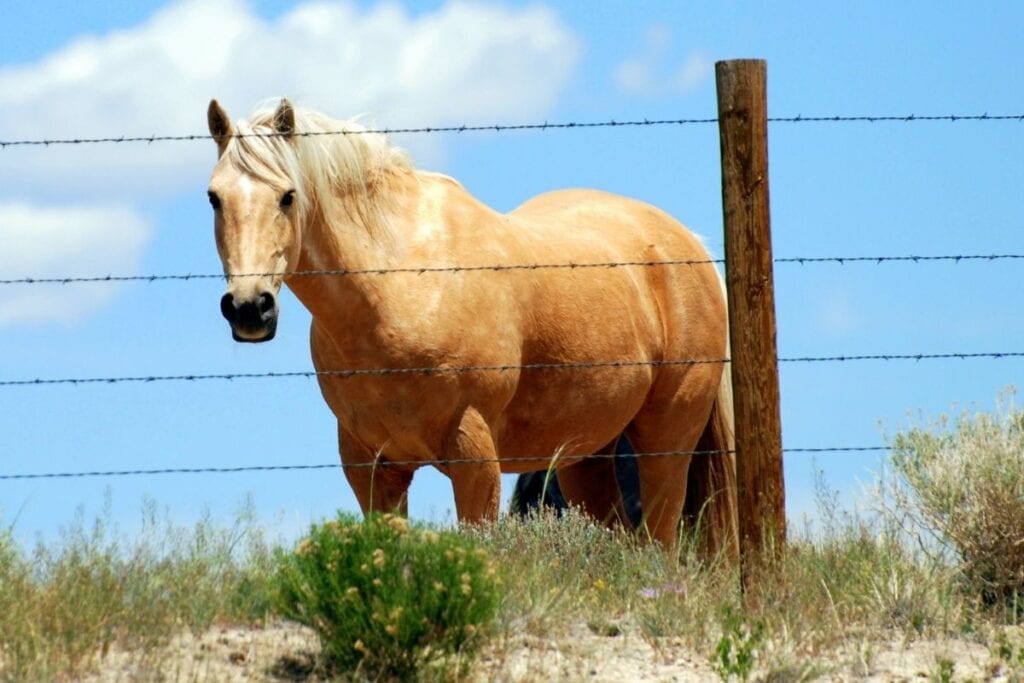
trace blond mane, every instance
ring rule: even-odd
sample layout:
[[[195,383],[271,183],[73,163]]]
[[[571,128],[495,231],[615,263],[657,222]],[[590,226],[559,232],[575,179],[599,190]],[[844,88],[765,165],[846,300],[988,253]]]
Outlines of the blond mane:
[[[331,229],[339,229],[338,217],[343,216],[367,229],[376,238],[386,236],[387,193],[378,192],[382,179],[391,171],[412,171],[411,163],[405,152],[391,144],[385,135],[368,131],[366,127],[352,120],[337,120],[315,111],[295,106],[295,136],[287,137],[274,132],[274,108],[262,108],[247,119],[236,122],[236,132],[227,145],[224,154],[230,163],[244,172],[283,191],[295,189],[297,206],[304,223],[318,219],[324,220]],[[327,208],[340,202],[343,209],[340,213]]]

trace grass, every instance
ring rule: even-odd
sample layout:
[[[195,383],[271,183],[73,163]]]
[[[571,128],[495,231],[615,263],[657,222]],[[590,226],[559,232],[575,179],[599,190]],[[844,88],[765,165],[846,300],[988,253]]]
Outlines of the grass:
[[[571,642],[581,624],[598,639],[626,634],[645,640],[657,653],[678,647],[697,654],[724,679],[745,680],[752,672],[777,674],[773,680],[796,680],[830,671],[841,651],[848,663],[860,657],[869,668],[873,645],[892,638],[953,637],[977,641],[991,648],[993,665],[1024,674],[1024,642],[1007,614],[958,589],[956,567],[908,550],[898,531],[847,516],[830,520],[830,528],[792,541],[778,582],[765,588],[763,606],[756,612],[745,611],[734,568],[703,564],[685,547],[679,564],[630,537],[600,529],[576,513],[559,518],[543,514],[524,521],[507,519],[493,528],[472,532],[500,569],[504,592],[488,657],[476,670],[483,679],[501,670],[528,641]],[[152,528],[144,541],[129,544],[112,540],[102,525],[74,528],[59,545],[24,553],[7,535],[0,538],[0,680],[50,680],[76,677],[105,668],[105,655],[111,648],[134,651],[157,672],[170,665],[159,659],[167,643],[180,632],[200,633],[213,625],[266,625],[273,616],[268,612],[273,556],[255,525],[245,521],[220,531],[203,522],[190,529]]]
[[[805,680],[823,676],[861,677],[877,670],[886,648],[928,640],[969,645],[986,655],[985,670],[975,673],[945,645],[930,652],[920,669],[907,673],[944,681],[1000,676],[1024,681],[1024,621],[1011,546],[995,558],[987,556],[1007,534],[1024,528],[1015,504],[1024,499],[1013,463],[1024,462],[1020,414],[1009,409],[993,417],[967,417],[906,433],[895,449],[895,480],[880,488],[877,513],[867,517],[840,509],[835,494],[820,482],[818,526],[793,534],[777,575],[764,582],[757,609],[745,607],[735,568],[723,562],[701,560],[692,539],[683,538],[677,559],[625,535],[594,526],[579,514],[540,514],[525,520],[506,518],[493,527],[464,531],[498,569],[502,587],[499,610],[482,658],[439,673],[439,679],[477,679],[550,679],[551,671],[516,668],[526,652],[535,651],[534,664],[551,659],[550,645],[587,663],[616,643],[639,642],[659,661],[687,656],[704,674],[724,680]],[[281,621],[271,610],[272,578],[286,549],[271,548],[250,513],[229,528],[219,530],[206,520],[190,528],[173,527],[148,514],[144,533],[132,542],[115,538],[104,523],[74,525],[60,542],[25,551],[0,531],[0,680],[25,681],[80,678],[114,666],[113,652],[131,652],[145,666],[133,669],[128,678],[176,678],[165,673],[180,668],[182,654],[167,647],[181,633],[203,634],[213,627],[236,625],[272,631]],[[317,677],[316,653],[293,651],[250,670],[264,679]],[[185,679],[226,678],[227,674],[196,674],[186,667]],[[940,516],[921,506],[931,501],[947,505]],[[589,670],[553,676],[557,678],[588,678]],[[976,502],[995,501],[999,508],[988,514]],[[984,482],[1007,483],[1018,498]],[[978,542],[961,548],[973,538],[961,528],[977,528]],[[985,451],[999,454],[981,463]]]
[[[243,512],[234,526],[221,530],[205,519],[189,529],[160,524],[151,505],[145,516],[145,528],[139,539],[131,542],[116,538],[102,518],[89,526],[78,519],[56,544],[41,544],[29,553],[16,546],[9,531],[0,532],[0,680],[51,680],[74,677],[96,668],[112,646],[147,651],[158,649],[183,630],[199,633],[215,623],[262,623],[267,614],[271,553],[250,513]]]

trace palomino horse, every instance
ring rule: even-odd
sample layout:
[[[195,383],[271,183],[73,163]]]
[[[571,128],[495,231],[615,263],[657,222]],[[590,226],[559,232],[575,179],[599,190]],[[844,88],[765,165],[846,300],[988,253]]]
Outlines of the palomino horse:
[[[608,452],[625,432],[638,453],[672,453],[638,458],[643,523],[650,538],[673,548],[687,490],[707,506],[719,547],[734,547],[732,456],[689,457],[690,450],[731,450],[730,399],[722,361],[727,355],[727,322],[720,278],[700,241],[670,216],[647,204],[596,191],[569,190],[540,195],[505,215],[488,208],[448,176],[418,171],[384,136],[281,101],[278,107],[233,125],[216,100],[210,103],[207,120],[219,154],[209,187],[218,249],[229,284],[220,306],[238,342],[263,342],[275,336],[280,286],[285,282],[312,314],[311,348],[322,394],[336,417],[343,469],[363,510],[407,510],[407,491],[417,467],[431,463],[451,479],[458,520],[471,524],[498,518],[501,475],[555,467],[565,497],[602,521],[623,518],[611,459],[581,457]],[[674,265],[556,268],[543,265],[667,261],[698,261]],[[542,265],[538,268],[487,269],[497,265]]]

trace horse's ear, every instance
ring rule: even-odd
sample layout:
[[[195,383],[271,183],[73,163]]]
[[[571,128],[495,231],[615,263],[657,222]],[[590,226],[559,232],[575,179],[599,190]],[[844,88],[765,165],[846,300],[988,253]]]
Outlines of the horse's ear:
[[[291,138],[296,133],[295,118],[295,114],[293,106],[287,98],[282,98],[273,116],[273,127],[275,132],[287,138]]]
[[[235,132],[226,112],[219,104],[216,99],[211,99],[208,109],[208,120],[209,132],[216,143],[218,148],[218,152],[222,154],[230,138]]]

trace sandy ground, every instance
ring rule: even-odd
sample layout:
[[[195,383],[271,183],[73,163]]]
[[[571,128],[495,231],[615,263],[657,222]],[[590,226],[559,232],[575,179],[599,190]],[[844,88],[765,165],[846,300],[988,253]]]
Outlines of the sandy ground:
[[[499,639],[484,652],[473,670],[471,681],[578,681],[620,683],[632,681],[720,681],[706,653],[690,651],[679,641],[666,639],[653,643],[626,629],[614,636],[598,635],[581,624],[556,641],[527,636]],[[310,674],[318,645],[311,630],[289,624],[278,624],[263,629],[215,628],[199,636],[183,635],[159,651],[146,653],[111,651],[97,664],[96,672],[82,680],[97,683],[117,681],[293,681],[318,680]],[[960,640],[903,642],[894,638],[852,651],[838,652],[831,661],[818,657],[813,666],[792,656],[793,665],[772,672],[756,671],[752,680],[788,681],[809,680],[838,681],[937,681],[941,658],[953,662],[953,681],[1018,681],[1001,668],[985,646]]]

